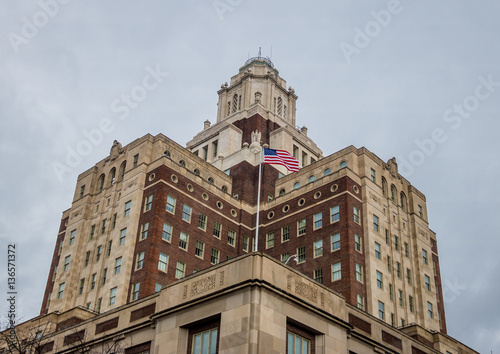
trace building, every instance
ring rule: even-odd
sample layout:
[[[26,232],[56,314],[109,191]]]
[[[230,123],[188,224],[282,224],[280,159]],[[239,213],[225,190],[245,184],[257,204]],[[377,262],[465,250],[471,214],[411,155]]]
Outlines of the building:
[[[204,122],[204,129],[183,147],[162,134],[155,136],[147,135],[124,146],[115,141],[107,157],[79,176],[71,208],[63,213],[41,311],[41,317],[56,313],[62,314],[79,307],[98,314],[117,311],[144,299],[165,297],[154,294],[180,280],[230,259],[251,253],[255,245],[258,181],[261,146],[290,151],[299,161],[301,171],[291,174],[281,165],[262,165],[262,175],[258,250],[284,263],[311,279],[315,289],[330,289],[346,302],[342,306],[378,318],[376,326],[385,324],[390,328],[412,328],[431,344],[431,334],[439,333],[446,337],[446,324],[435,233],[429,228],[425,196],[399,174],[395,158],[385,162],[367,149],[350,146],[326,157],[308,136],[306,127],[296,128],[295,110],[297,97],[268,58],[257,57],[248,60],[230,82],[221,85],[216,123]],[[347,322],[345,315],[335,315]]]

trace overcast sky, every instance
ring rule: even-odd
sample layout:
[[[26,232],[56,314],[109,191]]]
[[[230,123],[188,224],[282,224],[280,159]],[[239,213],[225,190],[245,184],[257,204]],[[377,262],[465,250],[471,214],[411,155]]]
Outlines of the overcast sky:
[[[366,147],[385,161],[396,156],[401,173],[427,197],[430,228],[437,233],[449,334],[482,353],[500,353],[500,285],[499,184],[497,180],[500,173],[498,134],[500,127],[500,1],[443,0],[439,1],[307,1],[215,0],[149,1],[43,0],[39,2],[4,1],[0,18],[0,149],[0,206],[0,299],[6,298],[7,278],[5,268],[8,243],[17,244],[17,312],[25,320],[38,315],[62,212],[70,207],[77,176],[108,155],[114,139],[125,145],[147,133],[162,133],[183,145],[202,129],[204,120],[216,121],[217,91],[261,47],[264,56],[270,56],[281,75],[297,93],[297,125],[309,127],[308,134],[327,156],[347,146]],[[157,81],[146,90],[138,89],[149,72],[156,72]],[[85,132],[103,131],[101,141],[90,142]],[[68,161],[68,151],[80,150],[79,156]],[[137,100],[126,103],[124,96],[133,93]],[[7,303],[0,300],[0,313],[6,313]]]

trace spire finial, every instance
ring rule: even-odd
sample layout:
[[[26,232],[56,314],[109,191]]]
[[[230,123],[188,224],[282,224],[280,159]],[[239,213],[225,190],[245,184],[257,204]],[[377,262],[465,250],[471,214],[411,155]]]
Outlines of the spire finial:
[[[261,47],[259,47],[259,51],[258,56],[259,60],[261,57]]]

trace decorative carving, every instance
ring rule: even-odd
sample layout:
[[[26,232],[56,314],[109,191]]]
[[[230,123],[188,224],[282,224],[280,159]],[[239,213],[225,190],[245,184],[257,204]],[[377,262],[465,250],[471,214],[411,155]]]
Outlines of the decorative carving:
[[[398,167],[395,156],[394,158],[389,159],[385,165],[385,169],[389,170],[390,174],[394,177],[397,177],[398,175]]]
[[[321,300],[321,306],[324,307],[325,299],[324,293],[319,294],[322,296],[320,296]]]
[[[219,275],[219,285],[222,286],[224,285],[224,271],[221,271]]]
[[[186,299],[187,297],[188,285],[185,285],[183,291],[183,299]]]
[[[299,281],[296,282],[295,289],[296,293],[310,300],[311,301],[316,303],[317,301],[318,292],[317,289],[311,286],[304,283],[299,280]]]
[[[287,277],[287,289],[291,291],[292,287],[292,277],[293,276],[289,275]]]
[[[122,154],[126,152],[126,148],[123,148],[121,144],[116,140],[115,139],[110,150],[110,156],[108,156],[105,160],[105,164],[109,162],[109,161],[113,161],[117,159],[118,158],[120,154]]]
[[[195,296],[197,295],[213,289],[215,288],[216,279],[216,275],[214,273],[214,275],[201,279],[192,283],[191,288],[191,296]]]

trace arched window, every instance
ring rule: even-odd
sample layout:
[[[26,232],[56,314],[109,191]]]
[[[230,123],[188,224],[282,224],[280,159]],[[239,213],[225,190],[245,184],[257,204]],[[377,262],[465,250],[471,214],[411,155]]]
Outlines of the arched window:
[[[406,196],[402,191],[400,194],[401,204],[402,210],[406,212],[407,206],[407,201]]]
[[[200,176],[200,172],[199,169],[196,169],[193,171],[196,176]]]
[[[315,181],[315,176],[310,176],[308,180],[308,183],[310,183],[314,181]]]
[[[226,116],[229,116],[231,108],[231,103],[229,100],[227,103],[227,111]]]
[[[293,189],[297,189],[300,188],[300,183],[298,182],[296,182],[293,187]]]
[[[228,191],[228,187],[224,185],[223,184],[222,188],[221,188],[224,193],[227,193]]]
[[[277,115],[281,116],[282,114],[282,101],[281,97],[278,97],[277,103],[278,101],[277,108]]]
[[[383,176],[382,179],[382,191],[384,196],[387,197],[387,182],[385,178]]]
[[[116,168],[113,167],[110,171],[109,176],[109,185],[111,186],[115,182],[116,172]]]
[[[184,160],[180,160],[179,162],[179,166],[180,164],[182,167],[186,167],[184,166],[186,165]]]
[[[236,93],[233,97],[233,101],[232,106],[233,104],[232,111],[233,113],[236,112],[238,103],[238,96]]]
[[[286,192],[284,188],[282,188],[279,192],[279,196],[284,196]]]
[[[391,201],[396,204],[397,204],[397,191],[396,187],[392,184],[391,185]]]
[[[119,179],[120,181],[124,179],[124,177],[126,166],[126,161],[125,161],[120,165],[119,174]]]
[[[283,107],[283,117],[286,118],[287,112],[287,107],[285,104]]]
[[[103,174],[101,174],[98,180],[98,185],[99,191],[100,193],[103,189],[104,185],[105,175]]]
[[[210,178],[209,176],[208,181],[210,184],[214,184],[214,180],[211,176]]]
[[[342,169],[347,167],[347,163],[346,161],[342,161],[340,164],[339,169]]]
[[[326,170],[325,168],[324,175],[325,176],[326,176],[332,173],[331,172],[331,171],[328,167]]]
[[[163,157],[170,158],[171,156],[169,151],[167,150],[165,150],[163,154]]]

